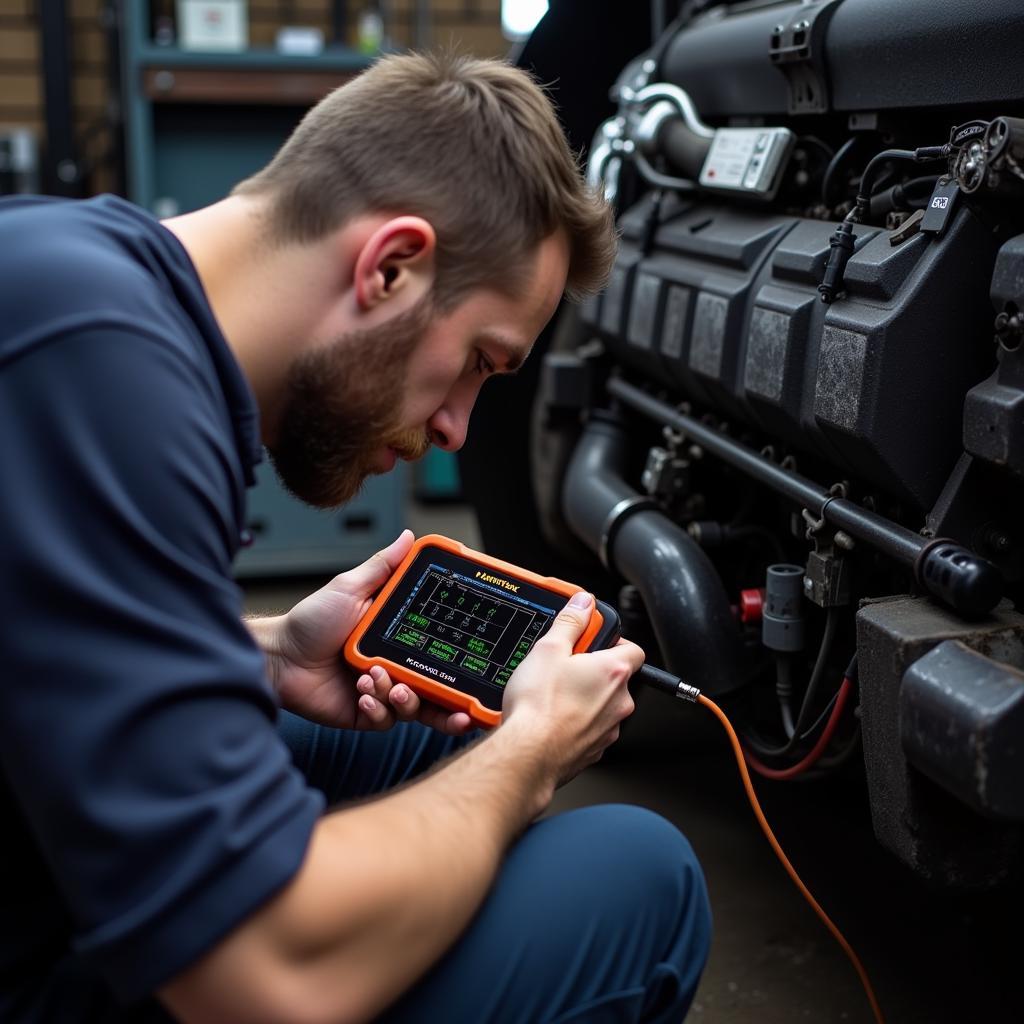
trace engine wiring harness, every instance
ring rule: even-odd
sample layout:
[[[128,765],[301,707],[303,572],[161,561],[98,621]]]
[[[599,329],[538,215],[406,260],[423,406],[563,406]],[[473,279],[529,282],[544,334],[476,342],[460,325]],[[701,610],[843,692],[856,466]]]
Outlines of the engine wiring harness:
[[[939,146],[920,147],[914,150],[888,149],[877,154],[870,160],[862,174],[854,206],[836,229],[830,241],[830,250],[823,277],[818,289],[821,301],[828,304],[833,302],[843,290],[843,280],[847,264],[855,249],[854,224],[867,222],[872,198],[875,192],[878,176],[886,164],[895,160],[911,161],[921,163],[947,159],[952,148],[949,143]]]

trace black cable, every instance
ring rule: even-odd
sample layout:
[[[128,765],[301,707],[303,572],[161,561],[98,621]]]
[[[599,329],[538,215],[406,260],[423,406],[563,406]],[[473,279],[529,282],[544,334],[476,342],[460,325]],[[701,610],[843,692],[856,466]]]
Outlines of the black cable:
[[[832,755],[820,758],[815,767],[796,776],[791,781],[805,782],[826,778],[836,769],[843,766],[852,756],[861,745],[861,726],[858,719],[853,732],[845,745]],[[838,689],[814,723],[798,735],[801,741],[809,739],[822,725],[831,714],[839,695]],[[857,657],[855,652],[844,672],[844,679],[849,680],[852,685],[856,686],[858,680]]]
[[[868,213],[870,200],[875,190],[877,177],[882,167],[891,160],[907,160],[915,162],[929,162],[937,160],[944,160],[948,157],[949,149],[948,145],[921,147],[914,150],[888,149],[876,154],[869,162],[862,175],[858,188],[858,194],[854,209],[847,215],[847,219],[864,223]]]
[[[863,172],[858,186],[856,204],[847,216],[847,220],[864,223],[868,213],[868,205],[871,197],[874,193],[877,178],[884,165],[893,160],[905,160],[912,161],[916,159],[914,150],[888,149],[876,154],[868,163]]]
[[[838,608],[832,607],[826,611],[826,621],[822,640],[817,657],[801,706],[795,726],[795,734],[799,734],[807,725],[807,719],[810,715],[814,697],[823,679],[838,627],[840,617]]]
[[[836,229],[830,241],[830,250],[823,277],[818,289],[822,303],[830,304],[842,293],[846,266],[855,248],[853,224],[867,222],[872,197],[880,169],[892,160],[908,160],[918,162],[928,162],[947,158],[952,149],[947,143],[940,146],[920,147],[914,150],[888,149],[877,154],[870,160],[861,177],[855,205]]]
[[[803,741],[811,737],[828,718],[838,698],[838,691],[832,697],[814,723],[809,726],[801,733],[799,738]]]
[[[838,769],[844,766],[861,747],[861,728],[858,722],[855,729],[847,743],[838,753],[828,757],[822,757],[814,767],[788,780],[789,784],[796,784],[821,781],[832,777]]]
[[[831,208],[833,204],[830,198],[833,179],[842,163],[847,156],[856,145],[859,140],[857,136],[853,136],[835,152],[825,171],[822,182],[822,191],[821,196],[823,205]]]
[[[898,183],[872,196],[869,205],[869,215],[871,220],[877,220],[893,210],[909,210],[926,206],[940,176],[930,175],[912,179],[904,183]]]
[[[819,727],[826,721],[839,696],[838,689],[824,709],[812,725],[808,726],[800,736],[801,740],[807,739],[816,732]],[[858,681],[858,669],[857,654],[854,653],[843,675],[844,679],[849,680],[852,686],[856,686]]]
[[[823,679],[839,622],[839,608],[829,608],[826,614],[826,621],[822,639],[815,662],[794,727],[794,734],[782,747],[771,747],[756,737],[748,734],[744,735],[744,740],[759,757],[782,757],[791,753],[801,741],[801,735],[807,728],[814,698]]]
[[[815,722],[806,729],[800,736],[801,741],[808,738],[824,723],[839,697],[839,691],[837,690]],[[852,686],[856,686],[858,681],[858,667],[857,654],[855,652],[843,674],[843,678],[849,680]]]
[[[788,740],[792,739],[795,732],[795,726],[792,713],[792,705],[791,701],[793,685],[792,659],[787,655],[780,655],[777,659],[776,693],[779,704],[783,728]]]

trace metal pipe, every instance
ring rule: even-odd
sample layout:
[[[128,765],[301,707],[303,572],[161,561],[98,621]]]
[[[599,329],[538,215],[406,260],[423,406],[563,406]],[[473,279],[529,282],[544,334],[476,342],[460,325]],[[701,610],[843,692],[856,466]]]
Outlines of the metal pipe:
[[[744,684],[740,655],[743,643],[722,582],[711,561],[690,536],[626,483],[622,477],[629,443],[619,423],[593,418],[586,426],[570,462],[563,493],[564,512],[571,528],[595,551],[604,551],[607,565],[638,588],[668,669],[713,695],[720,695]]]
[[[845,499],[836,498],[825,488],[792,471],[784,469],[724,434],[679,411],[623,380],[612,379],[607,388],[614,397],[647,416],[680,432],[712,454],[814,514],[818,518],[823,518],[907,565],[911,566],[929,540]]]
[[[666,100],[674,104],[689,130],[698,136],[708,139],[715,138],[715,129],[703,123],[689,95],[681,88],[670,83],[660,82],[647,85],[636,93],[622,94],[628,102],[643,104],[658,100]]]
[[[953,541],[924,537],[846,499],[832,495],[822,486],[770,462],[752,450],[619,378],[614,378],[608,384],[609,393],[628,406],[654,420],[682,433],[707,451],[800,506],[807,508],[813,515],[912,569],[919,586],[957,610],[967,614],[983,614],[993,609],[1002,597],[1003,580],[996,567]]]
[[[81,188],[75,141],[71,92],[71,69],[66,0],[41,0],[38,8],[46,133],[45,186],[48,193],[72,197],[80,194]]]
[[[652,43],[656,43],[661,37],[664,32],[666,24],[666,7],[665,0],[651,0],[651,13]]]

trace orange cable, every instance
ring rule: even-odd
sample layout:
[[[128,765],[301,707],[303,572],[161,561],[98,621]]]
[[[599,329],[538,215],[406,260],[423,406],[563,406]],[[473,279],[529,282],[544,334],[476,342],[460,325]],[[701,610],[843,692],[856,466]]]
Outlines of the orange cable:
[[[856,970],[866,994],[877,1024],[885,1024],[884,1017],[868,976],[860,960],[850,945],[813,896],[802,881],[776,839],[764,815],[754,790],[744,757],[744,752],[736,733],[724,712],[710,699],[702,694],[696,699],[717,717],[726,730],[736,758],[747,795],[758,822],[772,848],[793,882],[843,950]]]

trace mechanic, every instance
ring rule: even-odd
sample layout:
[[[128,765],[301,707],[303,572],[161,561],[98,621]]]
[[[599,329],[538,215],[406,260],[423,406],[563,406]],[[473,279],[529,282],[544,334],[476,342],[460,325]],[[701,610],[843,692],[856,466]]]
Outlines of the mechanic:
[[[572,656],[593,598],[577,594],[508,684],[503,725],[482,739],[469,735],[468,717],[429,707],[377,669],[356,679],[337,653],[362,612],[411,544],[410,533],[280,616],[244,622],[230,564],[244,538],[245,491],[265,443],[285,484],[304,500],[325,507],[350,499],[364,478],[436,446],[458,449],[482,381],[519,365],[561,299],[600,288],[615,248],[610,211],[586,189],[547,98],[527,75],[497,61],[411,55],[387,57],[313,108],[270,164],[221,202],[163,223],[113,196],[78,202],[21,198],[0,202],[0,423],[3,681],[0,685],[0,812],[4,825],[0,960],[0,1017],[5,1021],[525,1021],[682,1020],[706,958],[711,925],[702,875],[687,841],[667,822],[637,807],[581,808],[537,823],[556,787],[599,758],[633,707],[625,684],[644,659],[636,645]]]

